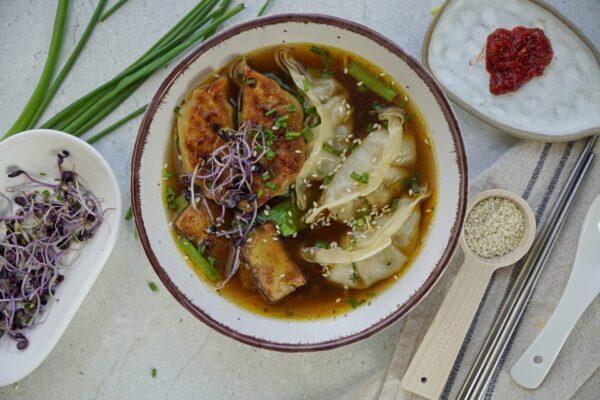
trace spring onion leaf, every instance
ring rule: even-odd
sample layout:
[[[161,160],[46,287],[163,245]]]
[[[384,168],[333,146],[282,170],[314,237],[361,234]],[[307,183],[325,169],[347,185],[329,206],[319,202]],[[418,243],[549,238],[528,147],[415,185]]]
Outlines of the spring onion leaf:
[[[314,247],[326,249],[330,246],[329,245],[326,241],[321,240],[317,240],[314,245]]]
[[[127,211],[124,217],[125,220],[130,220],[133,216],[133,214],[132,207],[130,206]]]
[[[214,282],[219,279],[219,275],[218,271],[213,263],[209,262],[190,241],[184,238],[181,238],[178,243],[183,252],[187,255],[194,265],[198,267],[200,271],[209,281]]]
[[[156,368],[152,368],[151,372],[151,376],[152,378],[156,378],[157,374],[157,370]]]
[[[359,278],[359,274],[358,272],[356,263],[352,263],[352,273],[351,273],[349,278],[353,283],[357,283]]]
[[[386,100],[391,102],[396,97],[397,93],[395,89],[383,82],[362,66],[352,61],[348,67],[348,73],[358,81],[362,81],[365,86]]]
[[[153,282],[149,282],[148,285],[151,291],[154,292],[158,292],[158,289],[159,291],[157,284]]]
[[[328,143],[324,143],[323,146],[323,150],[329,153],[334,155],[339,156],[341,155],[341,152],[329,144]]]

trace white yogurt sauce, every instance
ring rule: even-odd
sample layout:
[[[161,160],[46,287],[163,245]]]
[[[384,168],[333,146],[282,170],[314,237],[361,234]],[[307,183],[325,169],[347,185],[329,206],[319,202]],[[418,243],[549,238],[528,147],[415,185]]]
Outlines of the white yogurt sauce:
[[[455,0],[448,4],[432,34],[428,52],[429,65],[434,75],[446,88],[480,113],[510,127],[537,134],[557,136],[573,134],[593,128],[600,128],[600,68],[591,50],[571,29],[550,12],[527,0]],[[517,26],[542,28],[550,40],[554,54],[554,58],[541,77],[536,77],[514,92],[495,96],[489,92],[489,74],[486,70],[484,51],[488,35],[499,28],[511,29]]]

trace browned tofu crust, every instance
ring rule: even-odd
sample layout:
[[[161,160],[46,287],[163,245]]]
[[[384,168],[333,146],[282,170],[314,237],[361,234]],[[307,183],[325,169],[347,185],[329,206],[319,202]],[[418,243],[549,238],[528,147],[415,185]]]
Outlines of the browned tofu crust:
[[[192,173],[200,160],[206,160],[213,152],[217,148],[224,143],[218,132],[223,128],[233,128],[233,121],[234,109],[228,100],[229,92],[229,79],[222,77],[207,85],[196,88],[186,100],[178,112],[177,121],[178,147],[183,169],[186,173]]]
[[[180,213],[176,218],[174,222],[175,228],[178,232],[197,246],[205,245],[207,248],[207,253],[216,255],[227,254],[229,250],[229,241],[223,237],[217,238],[210,233],[211,221],[204,207],[200,204],[196,209],[190,205]],[[213,205],[213,216],[217,211],[217,207]]]
[[[241,121],[259,125],[268,130],[272,130],[274,124],[278,118],[287,116],[288,130],[292,132],[300,132],[303,128],[303,109],[295,97],[280,87],[278,83],[244,64],[243,73],[243,92]],[[305,143],[302,135],[291,140],[285,137],[285,129],[273,130],[276,137],[271,147],[276,155],[272,160],[264,160],[263,167],[270,172],[270,182],[275,185],[274,191],[269,188],[261,177],[261,173],[255,173],[252,186],[253,192],[258,193],[260,189],[262,194],[258,200],[258,207],[267,202],[270,198],[284,194],[290,184],[294,182],[305,160]],[[264,115],[273,109],[278,110],[268,116]]]
[[[243,247],[241,253],[243,264],[249,271],[258,290],[269,303],[276,303],[306,283],[306,278],[287,252],[281,240],[276,240],[276,229],[273,223],[269,222],[253,230],[250,234],[250,238]]]

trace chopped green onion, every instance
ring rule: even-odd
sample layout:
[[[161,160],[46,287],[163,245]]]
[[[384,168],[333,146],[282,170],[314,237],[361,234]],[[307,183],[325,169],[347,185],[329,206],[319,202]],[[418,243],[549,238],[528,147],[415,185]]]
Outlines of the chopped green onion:
[[[277,187],[273,182],[269,181],[268,181],[264,184],[272,191],[276,191]]]
[[[309,89],[309,82],[305,77],[303,80],[303,88],[304,92],[307,92]]]
[[[327,79],[332,77],[332,72],[330,70],[326,69],[326,71],[325,69],[321,75],[321,78]]]
[[[179,245],[183,252],[187,255],[194,265],[198,267],[203,274],[208,280],[213,282],[219,280],[219,274],[214,264],[209,262],[191,242],[184,238],[179,239]]]
[[[356,308],[365,303],[365,301],[363,300],[359,301],[356,299],[351,295],[350,294],[347,298],[347,302],[352,308]]]
[[[133,216],[133,214],[132,207],[130,206],[125,214],[124,219],[126,220],[130,220]]]
[[[293,112],[296,111],[296,108],[294,104],[288,104],[286,107],[287,111]]]
[[[261,176],[261,177],[263,180],[264,181],[269,181],[267,180],[271,179],[270,173],[267,171],[265,171]]]
[[[356,173],[358,172],[353,171],[350,176],[354,180],[365,184],[368,183],[369,178],[369,174],[366,172],[362,174]]]
[[[153,282],[149,282],[148,285],[151,291],[154,292],[158,292],[158,289],[159,291],[157,284]]]
[[[384,107],[377,103],[373,103],[372,108],[375,112],[379,114],[383,112],[384,111]]]
[[[440,11],[441,7],[442,6],[438,6],[431,8],[430,13],[431,15],[435,15]]]
[[[269,161],[274,159],[276,155],[275,151],[274,151],[271,149],[270,149],[266,152],[265,156]]]
[[[312,139],[314,135],[311,129],[307,126],[301,132],[302,135],[307,142],[311,140]]]
[[[302,132],[300,132],[286,131],[285,136],[286,138],[291,140],[300,137],[302,134]]]
[[[330,246],[329,245],[326,241],[321,240],[317,240],[314,245],[314,247],[325,249],[326,249]]]
[[[329,185],[333,180],[334,175],[329,175],[324,178],[323,182],[325,185]]]
[[[280,128],[287,128],[288,124],[289,117],[288,115],[284,115],[279,117],[275,120],[274,127],[279,129]]]
[[[152,378],[156,378],[157,374],[157,370],[156,368],[152,368],[151,373]]]
[[[268,116],[275,114],[277,111],[277,109],[276,108],[272,108],[266,112],[265,113],[265,114],[263,115]]]
[[[421,192],[421,189],[419,183],[423,175],[421,171],[417,171],[414,177],[412,178],[407,178],[403,180],[403,182],[404,186],[410,189],[413,193],[417,194]]]
[[[391,209],[393,212],[397,210],[399,206],[399,199],[395,199],[392,201],[391,208]]]
[[[259,198],[263,195],[264,191],[262,188],[260,189],[258,189],[257,194],[257,198]]]
[[[167,205],[169,209],[175,209],[177,208],[175,202],[176,194],[172,186],[168,185],[166,191],[166,199]]]
[[[306,109],[306,112],[307,116],[312,118],[317,117],[319,116],[317,110],[315,106],[311,106]]]
[[[383,82],[362,66],[352,61],[348,67],[349,74],[359,81],[363,81],[364,85],[383,98],[388,101],[392,101],[396,97],[397,93],[395,89],[388,85]]]
[[[183,194],[178,196],[177,196],[174,201],[175,205],[175,209],[177,213],[179,213],[185,209],[188,205],[188,202]]]
[[[359,278],[359,274],[358,272],[356,263],[352,263],[352,272],[349,279],[354,283],[357,283]]]
[[[353,151],[355,147],[355,144],[351,143],[347,148],[346,151],[346,155],[350,155]]]
[[[166,170],[163,174],[163,178],[166,180],[168,180],[174,177],[176,175],[171,171]]]
[[[310,49],[310,51],[323,57],[329,54],[329,52],[324,48],[316,46],[312,46]]]
[[[334,155],[339,156],[341,155],[341,152],[335,149],[334,147],[327,143],[324,143],[323,146],[323,150],[329,153]]]
[[[179,112],[181,108],[179,105],[174,108],[174,113],[178,115],[179,115]]]

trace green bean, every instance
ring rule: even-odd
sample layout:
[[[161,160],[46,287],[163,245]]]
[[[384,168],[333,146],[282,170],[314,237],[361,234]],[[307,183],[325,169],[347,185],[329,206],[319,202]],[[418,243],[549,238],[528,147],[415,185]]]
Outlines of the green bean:
[[[102,15],[99,20],[104,21],[109,17],[118,9],[128,1],[129,0],[119,0],[103,14]]]
[[[194,265],[199,267],[199,268],[203,274],[209,281],[214,282],[219,280],[219,274],[215,266],[208,261],[200,252],[193,243],[182,237],[179,241],[179,245],[183,252],[187,255]]]
[[[21,114],[13,125],[8,131],[3,138],[9,137],[27,128],[31,120],[34,116],[40,104],[42,103],[44,95],[51,81],[53,73],[57,63],[65,28],[65,24],[69,2],[68,0],[59,0],[53,28],[53,32],[47,58],[39,80],[30,98]]]
[[[383,98],[388,101],[392,101],[397,95],[397,91],[393,88],[383,82],[366,69],[360,65],[352,61],[348,67],[348,73],[357,80],[362,83],[368,88]]]
[[[88,143],[92,144],[111,133],[118,128],[136,117],[141,114],[145,111],[148,105],[146,104],[111,125],[98,133],[87,140]]]
[[[105,5],[108,0],[100,0],[86,28],[77,44],[61,70],[48,89],[34,116],[29,122],[27,128],[29,129],[33,128],[41,115],[46,109],[48,105],[56,93],[74,64],[77,60],[93,31]]]

